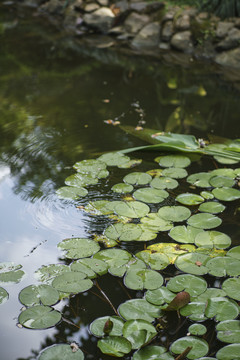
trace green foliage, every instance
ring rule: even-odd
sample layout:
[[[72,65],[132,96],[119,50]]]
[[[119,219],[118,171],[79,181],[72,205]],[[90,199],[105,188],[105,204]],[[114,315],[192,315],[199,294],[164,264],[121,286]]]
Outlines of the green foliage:
[[[221,18],[236,17],[240,16],[240,5],[239,0],[198,0],[200,1],[200,5],[203,10],[206,10],[212,13],[214,13]]]

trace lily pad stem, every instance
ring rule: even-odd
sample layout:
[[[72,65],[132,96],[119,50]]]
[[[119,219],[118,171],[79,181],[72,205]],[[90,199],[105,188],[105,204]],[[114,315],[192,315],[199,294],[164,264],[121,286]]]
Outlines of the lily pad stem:
[[[101,288],[97,282],[96,280],[95,285],[99,290],[105,298],[110,305],[117,316],[119,316],[119,315],[116,309],[108,297],[105,293]]]

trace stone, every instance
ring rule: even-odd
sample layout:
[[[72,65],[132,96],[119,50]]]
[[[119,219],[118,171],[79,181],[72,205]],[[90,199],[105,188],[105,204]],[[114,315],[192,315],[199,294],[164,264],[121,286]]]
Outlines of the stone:
[[[176,33],[172,36],[170,43],[172,47],[185,53],[191,53],[193,50],[193,42],[191,36],[192,36],[190,31],[184,31]]]
[[[240,18],[235,18],[235,27],[240,29]]]
[[[240,44],[240,29],[233,27],[228,33],[228,35],[221,41],[216,45],[216,50],[221,51],[225,50],[229,50],[238,47]]]
[[[159,45],[159,49],[162,50],[170,50],[170,48],[171,48],[169,43],[165,42],[160,42]]]
[[[222,52],[222,53],[217,55],[215,58],[215,62],[220,65],[225,66],[231,67],[233,68],[240,69],[240,47],[239,47],[232,50]]]
[[[107,0],[98,0],[98,3],[102,6],[107,7],[109,5],[109,1]]]
[[[47,2],[40,6],[40,9],[50,14],[59,14],[63,13],[64,7],[64,0],[51,0]]]
[[[223,38],[227,35],[229,30],[233,28],[234,24],[231,22],[226,22],[220,21],[217,26],[216,30],[216,34],[217,38]]]
[[[87,26],[92,27],[100,31],[101,32],[105,33],[111,29],[112,25],[115,17],[113,13],[110,9],[106,7],[103,7],[91,13],[87,14],[84,14],[83,19],[84,22]]]
[[[157,47],[159,42],[160,32],[160,27],[158,22],[153,22],[144,26],[141,30],[134,38],[131,43],[131,44],[133,48],[142,49],[152,49]]]
[[[175,29],[179,31],[189,30],[190,28],[190,16],[187,14],[183,14],[183,15],[178,17],[175,22]]]
[[[135,34],[141,30],[146,24],[150,22],[150,17],[146,15],[142,14],[134,13],[135,12],[131,13],[130,14],[126,19],[124,23],[124,26],[127,32],[134,34]]]
[[[173,21],[166,21],[163,26],[162,29],[161,36],[161,40],[165,42],[171,41],[170,40],[174,32],[174,28]]]
[[[93,12],[100,8],[100,6],[96,3],[87,3],[84,7],[84,11],[87,12]]]
[[[160,1],[155,2],[151,2],[141,1],[139,2],[130,2],[130,9],[134,10],[135,11],[139,11],[137,12],[142,13],[149,14],[158,11],[164,8],[165,6],[163,2],[158,2]]]

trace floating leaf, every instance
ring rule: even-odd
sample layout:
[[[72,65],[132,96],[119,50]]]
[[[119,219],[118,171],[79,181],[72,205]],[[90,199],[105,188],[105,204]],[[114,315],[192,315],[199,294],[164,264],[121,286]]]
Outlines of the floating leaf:
[[[177,311],[186,305],[190,302],[190,295],[188,292],[184,291],[180,292],[179,292],[172,300],[166,308],[163,309],[166,311]]]
[[[10,271],[2,272],[0,274],[0,284],[9,284],[7,285],[19,283],[23,278],[25,276],[25,272],[22,270],[12,270],[14,271]]]
[[[60,199],[64,199],[75,200],[79,199],[80,197],[84,197],[88,194],[88,190],[83,187],[66,186],[59,188],[56,192],[56,193]]]
[[[230,298],[234,299],[239,301],[240,297],[240,278],[231,278],[226,280],[225,280],[222,285],[222,288]]]
[[[170,230],[173,226],[173,224],[171,221],[165,220],[158,215],[158,213],[149,213],[148,215],[142,218],[141,219],[141,223],[145,226],[143,227],[148,228],[152,230],[153,231],[159,232],[160,231],[166,231]]]
[[[163,347],[159,346],[147,346],[135,352],[131,360],[160,360],[158,359],[165,360],[174,360],[173,356]]]
[[[210,258],[209,256],[204,254],[198,253],[189,253],[187,254],[179,255],[175,262],[175,266],[185,273],[189,273],[195,275],[203,275],[208,273],[208,270],[207,263]]]
[[[100,250],[100,247],[98,243],[90,239],[86,238],[69,238],[64,240],[58,244],[58,248],[62,250],[66,250],[66,252],[65,256],[68,258],[72,259],[76,259],[88,257],[94,254]]]
[[[190,225],[197,228],[204,229],[210,229],[214,228],[218,226],[222,223],[222,220],[219,218],[211,214],[206,213],[202,213],[200,214],[192,215],[187,221],[188,225]]]
[[[148,174],[143,172],[134,172],[127,175],[123,178],[123,181],[128,184],[135,185],[146,185],[150,183],[152,179],[151,175]]]
[[[8,300],[9,296],[8,292],[4,289],[5,288],[0,287],[0,304],[2,304]]]
[[[134,198],[137,200],[142,201],[148,203],[159,203],[161,202],[169,196],[168,192],[164,191],[166,190],[161,190],[150,188],[140,188],[133,193]]]
[[[132,348],[131,344],[126,338],[119,336],[109,336],[107,337],[102,339],[98,341],[97,345],[103,353],[111,356],[118,357],[122,357],[130,352]]]
[[[205,340],[192,336],[188,336],[180,338],[173,342],[170,348],[171,352],[175,353],[176,354],[181,354],[186,348],[191,347],[191,349],[187,356],[188,359],[196,359],[200,357],[204,356],[208,353],[209,349],[208,344]]]
[[[201,196],[196,194],[190,193],[185,193],[181,194],[176,197],[176,201],[180,202],[181,204],[190,206],[193,205],[198,205],[204,201],[204,198]]]
[[[217,333],[217,337],[220,341],[228,343],[240,343],[240,320],[227,320],[220,322],[216,327]]]
[[[203,278],[199,277],[189,274],[182,274],[184,275],[179,275],[172,278],[168,281],[167,286],[168,290],[175,292],[185,291],[189,293],[191,297],[192,296],[197,296],[201,294],[205,291],[207,287],[207,283]]]
[[[180,245],[172,243],[158,243],[148,246],[147,250],[149,250],[153,253],[159,252],[157,253],[165,254],[168,258],[170,262],[170,263],[174,263],[178,255],[194,251],[195,250],[195,246],[187,244],[185,245]]]
[[[59,299],[59,295],[58,291],[51,286],[43,284],[41,285],[31,285],[22,289],[20,293],[19,294],[19,299],[21,303],[27,306],[31,306],[39,304],[48,305],[53,305],[57,303]]]
[[[89,185],[94,185],[98,183],[98,178],[96,177],[92,174],[83,174],[78,173],[71,175],[65,179],[65,184],[69,187],[83,188],[84,186]],[[57,189],[57,193],[58,195],[58,191]],[[67,189],[67,187],[64,188]]]
[[[135,290],[151,289],[155,289],[159,287],[163,284],[163,279],[162,275],[157,272],[153,270],[145,269],[131,269],[126,272],[126,274],[124,278],[124,284],[129,288]]]
[[[195,186],[202,188],[211,187],[209,181],[212,176],[212,174],[211,173],[201,172],[200,173],[196,173],[189,176],[188,175],[187,182]]]
[[[191,211],[187,208],[183,206],[162,206],[158,211],[158,215],[165,220],[176,222],[180,222],[185,220],[189,218],[191,215]]]
[[[193,321],[202,321],[207,319],[207,318],[204,313],[205,312],[206,304],[205,302],[196,300],[191,302],[184,307],[180,309],[180,314],[183,316],[188,317]]]
[[[216,257],[212,259],[209,260],[207,264],[208,269],[208,273],[214,276],[219,277],[223,277],[227,275],[232,276],[236,276],[240,275],[240,260],[231,258],[232,257],[226,256],[222,256],[224,257]]]
[[[151,340],[157,333],[157,332],[154,326],[147,321],[139,319],[135,320],[130,320],[126,321],[123,327],[123,336],[128,339],[131,343],[132,345],[132,349],[137,349],[141,347],[143,345]]]
[[[202,232],[204,230],[189,226],[180,225],[171,229],[171,230],[168,235],[176,241],[181,243],[185,243],[187,244],[196,242],[195,241],[195,239],[198,233]]]
[[[212,298],[208,299],[207,306],[205,310],[205,315],[209,318],[213,318],[214,316],[217,321],[231,320],[234,319],[238,316],[239,312],[239,308],[235,301],[232,300],[224,297],[215,297],[217,298]]]
[[[222,176],[218,175],[220,176],[215,176],[211,177],[209,181],[210,185],[216,188],[226,187],[230,188],[234,186],[235,184],[235,180],[233,178],[225,176]]]
[[[90,329],[91,333],[97,337],[101,337],[105,335],[104,329],[106,322],[110,320],[113,324],[113,326],[110,332],[109,331],[109,335],[116,336],[122,336],[122,330],[124,323],[124,322],[120,317],[116,316],[105,316],[103,317],[97,318],[97,319],[93,321],[90,325]]]
[[[49,264],[51,265],[43,266],[40,268],[35,272],[35,276],[39,281],[44,282],[50,283],[52,279],[56,277],[57,276],[70,271],[70,269],[67,265],[61,264]]]
[[[165,268],[169,265],[170,262],[168,257],[164,254],[156,252],[155,253],[148,250],[144,250],[139,252],[135,255],[140,259],[143,260],[147,265],[151,267],[151,269],[156,270],[161,270]]]
[[[150,212],[150,208],[145,204],[141,202],[137,201],[131,201],[129,202],[121,202],[114,207],[115,212],[119,215],[121,216],[125,216],[131,218],[139,218],[145,216]]]
[[[231,244],[231,238],[227,235],[221,232],[215,231],[203,231],[199,233],[198,233],[195,238],[195,243],[198,247],[213,248],[220,249],[224,249],[230,246]]]
[[[239,359],[240,349],[240,344],[230,344],[232,345],[228,345],[222,348],[217,352],[216,356],[218,360],[235,360]]]
[[[174,179],[173,179],[169,177],[164,176],[160,177],[156,177],[151,181],[150,186],[156,189],[173,189],[177,187],[178,186],[178,182]]]
[[[107,169],[106,168],[106,163],[95,159],[89,159],[87,160],[83,160],[74,164],[73,167],[75,169],[79,172],[85,174],[94,173],[92,174],[97,174],[99,171]]]
[[[122,317],[127,320],[136,319],[141,319],[150,322],[154,321],[154,319],[160,316],[161,312],[161,311],[158,306],[151,304],[147,301],[144,299],[131,299],[121,304],[118,309],[119,312]]]
[[[214,197],[212,193],[208,191],[201,191],[200,195],[205,199],[208,200],[214,199]]]
[[[133,188],[133,186],[129,184],[121,183],[119,183],[112,186],[111,190],[117,193],[123,194],[124,193],[128,193],[132,192]]]
[[[189,158],[185,156],[179,155],[167,155],[160,158],[159,165],[163,167],[173,167],[184,168],[190,165],[191,162]]]
[[[43,329],[55,326],[61,319],[61,313],[48,306],[39,305],[35,305],[37,306],[30,307],[25,310],[23,310],[19,316],[18,321],[21,325],[27,328],[36,329]]]
[[[15,263],[11,262],[1,262],[0,265],[0,273],[8,272],[13,271],[14,271],[18,270],[22,268],[22,265],[18,264],[17,266]]]
[[[146,300],[152,304],[157,305],[162,305],[166,303],[169,303],[175,298],[176,294],[166,288],[166,287],[163,286],[159,288],[154,290],[148,290],[145,294],[145,296]]]
[[[240,198],[240,191],[234,188],[223,187],[221,188],[216,188],[212,190],[212,192],[215,198],[221,201],[232,201],[236,200]]]
[[[227,252],[227,255],[240,260],[240,246],[236,246],[232,248]]]
[[[80,260],[74,261],[71,265],[71,270],[74,271],[78,271],[83,273],[87,275],[88,278],[94,278],[98,275],[104,275],[108,270],[108,265],[103,261],[98,259],[90,258],[86,258]]]
[[[55,359],[68,360],[84,360],[84,355],[82,351],[78,348],[77,350],[73,351],[71,345],[65,344],[58,344],[45,348],[40,354],[38,360],[51,360]]]
[[[121,165],[130,161],[130,158],[127,156],[120,152],[111,152],[104,154],[99,157],[98,160],[105,163],[108,166],[121,166]]]
[[[202,324],[193,324],[189,326],[188,331],[191,335],[194,335],[199,336],[204,335],[207,331],[207,327]]]
[[[133,159],[128,161],[127,161],[119,165],[118,164],[118,168],[124,168],[124,169],[128,168],[132,168],[142,163],[142,159]]]
[[[125,250],[112,248],[114,249],[109,249],[103,250],[99,252],[93,256],[94,259],[98,259],[104,261],[110,267],[108,268],[115,267],[119,267],[123,265],[127,264],[132,257],[130,253]]]
[[[226,207],[222,204],[218,202],[214,201],[208,201],[210,202],[202,203],[199,207],[199,211],[213,214],[217,214],[222,212],[224,211]]]
[[[162,175],[165,176],[172,178],[179,179],[185,178],[188,174],[186,170],[187,169],[182,168],[172,167],[171,168],[167,168],[162,170]]]
[[[115,276],[122,277],[125,273],[126,271],[131,270],[137,270],[144,269],[146,268],[146,264],[141,260],[135,258],[131,258],[128,263],[121,266],[113,266],[109,269],[109,273],[110,273]]]
[[[142,232],[140,225],[131,223],[127,224],[120,223],[116,223],[111,225],[106,229],[104,233],[107,238],[118,241],[132,241],[137,240],[140,236]]]
[[[90,289],[93,285],[92,281],[89,279],[85,279],[86,276],[87,275],[79,272],[74,272],[70,271],[72,272],[67,272],[63,274],[58,276],[53,280],[52,285],[53,287],[59,291],[67,293],[77,293],[84,292]]]
[[[216,288],[207,288],[204,292],[196,297],[192,297],[193,302],[194,301],[197,301],[207,303],[208,299],[219,297],[223,297],[227,295],[226,294],[222,289]]]

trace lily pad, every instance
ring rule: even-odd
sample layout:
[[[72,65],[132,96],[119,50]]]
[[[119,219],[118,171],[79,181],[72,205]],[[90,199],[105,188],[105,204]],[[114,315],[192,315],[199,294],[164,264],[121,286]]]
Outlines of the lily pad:
[[[132,345],[132,349],[137,349],[139,348],[143,345],[151,340],[157,333],[156,329],[155,328],[152,324],[147,321],[139,319],[135,319],[137,320],[130,320],[126,321],[123,327],[123,336],[128,339],[131,343]]]
[[[176,201],[184,205],[192,206],[190,205],[197,205],[201,204],[204,200],[205,199],[201,196],[196,194],[190,193],[185,193],[181,194],[176,197]]]
[[[147,250],[149,250],[153,253],[159,252],[157,253],[165,254],[168,258],[170,263],[174,263],[178,255],[186,253],[191,252],[195,250],[195,246],[188,244],[181,245],[173,243],[157,243],[147,247]]]
[[[184,168],[190,165],[191,161],[188,157],[180,155],[166,155],[168,156],[163,156],[160,158],[159,165],[163,167],[173,167]]]
[[[174,358],[164,347],[158,346],[147,346],[143,348],[134,353],[134,354],[131,360],[160,360],[158,359],[165,360],[174,360]]]
[[[74,164],[73,167],[75,169],[79,172],[84,174],[95,173],[93,174],[100,172],[98,171],[105,170],[106,168],[106,163],[95,159],[89,159],[87,160],[83,160]]]
[[[178,182],[174,179],[173,179],[169,177],[164,176],[160,177],[156,177],[151,181],[150,186],[156,189],[176,189],[174,188],[178,187]]]
[[[121,223],[117,223],[111,225],[105,230],[104,235],[108,238],[112,240],[119,241],[135,241],[139,238],[142,233],[142,229],[141,229],[140,225],[131,223],[125,224]]]
[[[239,276],[240,274],[240,260],[231,258],[232,257],[226,256],[222,256],[224,257],[215,257],[209,260],[207,264],[208,269],[208,273],[214,276],[219,277],[225,277],[226,275],[233,276]]]
[[[145,216],[146,217],[141,218],[141,223],[145,226],[143,227],[148,228],[152,230],[153,231],[159,232],[160,231],[167,231],[171,229],[173,227],[173,223],[170,221],[169,220],[165,220],[158,215],[158,213],[150,213]]]
[[[189,176],[188,175],[187,182],[197,187],[204,188],[211,187],[209,181],[212,176],[212,174],[211,173],[201,172],[200,173],[196,173]]]
[[[84,274],[80,272],[74,272],[70,271],[72,272],[67,272],[63,274],[58,276],[53,280],[52,285],[53,287],[59,291],[67,293],[75,293],[73,294],[84,292],[90,289],[93,285],[92,281],[90,279],[86,279],[86,274]]]
[[[124,168],[122,169],[132,168],[142,163],[142,159],[134,159],[127,161],[119,165],[118,164],[118,168]]]
[[[217,214],[222,212],[224,211],[226,207],[222,204],[218,202],[214,201],[210,201],[205,203],[200,204],[199,209],[199,211],[213,214]]]
[[[195,239],[198,233],[202,232],[204,230],[189,226],[180,225],[178,226],[173,227],[169,233],[169,236],[176,241],[182,243],[190,244],[195,242]]]
[[[187,169],[182,168],[172,167],[168,168],[166,168],[162,170],[162,175],[165,176],[172,178],[179,179],[185,178],[188,174],[186,170]]]
[[[192,215],[187,221],[188,225],[190,225],[197,228],[204,229],[210,229],[215,228],[221,224],[222,222],[223,221],[219,218],[211,214],[206,213],[202,213],[200,214]]]
[[[60,188],[56,191],[56,193],[60,199],[75,200],[79,199],[80,197],[84,197],[88,194],[88,190],[83,187],[65,186]]]
[[[160,274],[156,271],[148,269],[131,269],[126,272],[126,274],[124,278],[124,284],[129,288],[135,290],[151,289],[155,289],[159,287],[163,284],[163,278],[161,274]]]
[[[199,336],[204,335],[207,331],[207,327],[202,324],[193,324],[189,326],[188,331],[191,335]]]
[[[16,284],[23,280],[24,275],[25,277],[25,272],[22,270],[14,270],[12,271],[1,272],[0,275],[0,284],[8,284],[8,285],[12,284]]]
[[[204,254],[198,253],[186,253],[188,254],[179,255],[175,262],[175,266],[178,268],[183,272],[195,275],[203,275],[208,273],[208,270],[207,263],[210,258],[209,256]]]
[[[239,358],[240,350],[240,344],[230,344],[232,345],[228,345],[222,348],[217,352],[216,356],[218,360],[238,360],[240,357]]]
[[[8,300],[9,296],[8,292],[4,289],[5,288],[0,287],[0,304],[2,304]]]
[[[170,279],[167,284],[167,289],[174,292],[187,291],[190,295],[191,296],[197,296],[201,294],[206,290],[207,286],[207,282],[203,278],[195,276],[195,275],[188,274],[184,274],[182,275],[178,275]]]
[[[222,188],[216,188],[212,190],[212,192],[215,198],[221,201],[232,201],[236,200],[240,198],[240,192],[238,189],[225,187],[220,187]]]
[[[22,289],[20,293],[19,294],[19,299],[21,303],[27,306],[31,306],[39,304],[48,305],[53,305],[57,303],[59,299],[59,295],[58,291],[51,286],[43,284],[41,285],[31,285]]]
[[[208,191],[201,191],[200,194],[204,199],[209,200],[214,199],[214,195],[210,192]]]
[[[94,259],[98,259],[105,262],[110,267],[108,268],[115,267],[119,267],[123,265],[127,264],[132,257],[130,253],[125,250],[112,248],[113,249],[109,249],[103,250],[99,252],[93,256]]]
[[[119,336],[109,336],[107,337],[102,339],[98,341],[97,345],[103,353],[111,356],[118,357],[122,357],[130,352],[132,348],[131,342],[129,342],[126,338]]]
[[[221,232],[215,231],[203,231],[199,233],[198,233],[195,238],[195,244],[199,247],[212,248],[221,249],[225,249],[231,245],[231,238],[227,235]]]
[[[197,338],[198,337],[192,336],[188,336],[180,338],[173,342],[170,348],[171,352],[175,353],[176,354],[181,354],[187,347],[191,347],[191,349],[187,356],[188,359],[196,359],[200,357],[204,356],[208,353],[209,349],[208,344],[205,340]]]
[[[84,355],[82,351],[78,348],[77,350],[73,351],[72,347],[70,345],[66,344],[57,344],[46,348],[39,354],[38,360],[51,360],[55,359],[68,360],[84,360]]]
[[[152,179],[152,176],[146,173],[142,172],[134,172],[127,175],[123,178],[123,181],[128,184],[135,185],[146,185],[150,183]]]
[[[162,305],[166,303],[168,304],[175,298],[176,294],[169,290],[164,286],[163,286],[153,290],[148,290],[145,294],[145,296],[146,300],[152,304],[157,305]]]
[[[236,173],[237,169],[233,170],[235,169],[227,168],[217,168],[219,169],[215,169],[211,171],[211,175],[212,177],[215,176],[222,176],[231,177],[233,180],[236,176]]]
[[[207,319],[207,318],[204,313],[205,312],[206,304],[205,302],[196,300],[191,302],[182,308],[180,310],[180,314],[183,316],[187,317],[193,321],[202,321]]]
[[[176,222],[180,222],[185,220],[189,218],[191,215],[191,211],[187,208],[183,206],[162,206],[158,211],[158,215],[165,220]]]
[[[119,183],[112,186],[111,190],[117,193],[123,194],[125,193],[129,193],[133,191],[133,186],[129,184],[123,183]]]
[[[220,341],[228,343],[240,343],[240,320],[225,320],[216,325],[217,337]]]
[[[72,259],[76,259],[88,257],[94,254],[100,250],[100,247],[98,243],[93,240],[86,238],[69,238],[64,240],[58,244],[58,248],[62,250],[65,250],[66,252],[65,256],[68,258]]]
[[[239,301],[240,297],[240,278],[229,278],[224,281],[222,285],[222,288],[230,298],[234,299]]]
[[[130,158],[122,153],[120,152],[110,152],[102,155],[96,160],[98,160],[105,163],[108,166],[119,166],[131,160],[130,159]]]
[[[137,201],[132,201],[128,202],[121,202],[114,207],[114,212],[121,216],[125,216],[131,218],[139,218],[145,216],[150,212],[150,208],[145,204],[141,202]]]
[[[65,180],[65,184],[69,187],[84,188],[84,186],[90,185],[94,185],[98,183],[98,178],[96,177],[92,174],[83,174],[77,173],[67,177]],[[58,194],[58,191],[57,192]]]
[[[139,252],[135,255],[140,259],[143,260],[147,265],[151,267],[151,269],[156,270],[161,270],[166,268],[170,263],[169,259],[166,254],[155,252],[152,253],[152,252],[148,250],[144,250]]]
[[[86,258],[80,260],[74,261],[71,265],[71,270],[73,271],[77,271],[81,272],[85,274],[90,278],[94,278],[98,275],[104,275],[108,270],[108,265],[103,261],[98,259],[90,258]]]
[[[112,323],[112,328],[110,332],[109,331],[109,335],[114,336],[122,336],[122,330],[124,323],[124,322],[120,317],[116,316],[106,316],[98,318],[97,319],[93,321],[90,325],[90,329],[91,333],[97,337],[101,337],[105,335],[104,329],[106,324],[106,322],[111,321]]]
[[[160,190],[151,188],[140,188],[133,193],[134,198],[137,200],[145,202],[154,204],[159,203],[163,201],[169,196],[168,192],[164,190]]]
[[[240,260],[240,246],[236,246],[232,248],[227,252],[227,255]]]
[[[36,329],[44,329],[55,326],[61,319],[61,315],[59,311],[57,311],[52,308],[48,306],[39,305],[35,305],[37,306],[30,307],[25,310],[23,310],[19,316],[18,321],[21,325],[27,328]]]
[[[239,314],[239,308],[235,301],[232,300],[224,297],[215,297],[217,298],[212,298],[208,299],[207,306],[205,310],[205,315],[209,318],[213,318],[214,316],[217,321],[232,320],[236,318]]]
[[[56,277],[57,276],[70,271],[70,269],[67,265],[61,264],[49,264],[51,265],[43,266],[36,271],[35,273],[35,277],[36,277],[38,281],[49,283],[51,283],[52,279]]]
[[[119,312],[122,317],[127,320],[136,319],[141,319],[150,322],[154,321],[154,319],[160,316],[161,312],[160,308],[159,307],[149,303],[149,302],[144,299],[130,299],[132,300],[128,300],[120,305],[118,309]]]
[[[220,176],[215,176],[211,177],[209,181],[210,185],[216,188],[227,187],[231,188],[232,187],[235,185],[235,180],[233,178],[225,176],[222,176],[218,175]]]

